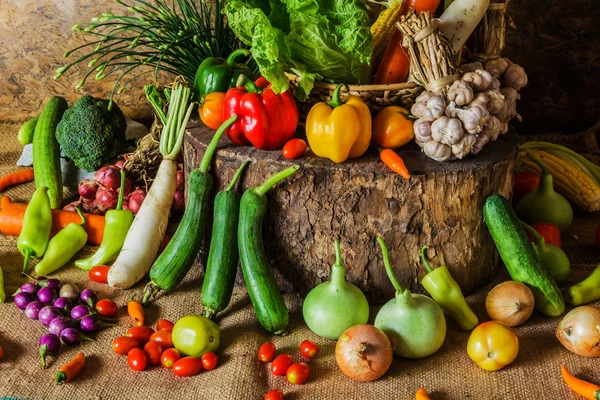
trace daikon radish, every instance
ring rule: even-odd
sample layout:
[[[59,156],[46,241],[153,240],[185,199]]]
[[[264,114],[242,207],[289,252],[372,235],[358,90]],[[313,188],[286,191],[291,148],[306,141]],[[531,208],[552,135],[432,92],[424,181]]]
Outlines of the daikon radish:
[[[440,18],[441,22],[439,28],[449,39],[452,47],[455,53],[460,51],[485,14],[490,4],[490,0],[454,0],[446,9]]]

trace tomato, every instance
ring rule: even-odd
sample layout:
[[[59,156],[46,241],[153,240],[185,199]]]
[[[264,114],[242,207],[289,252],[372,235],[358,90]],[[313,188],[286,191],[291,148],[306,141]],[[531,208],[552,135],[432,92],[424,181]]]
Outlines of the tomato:
[[[293,363],[292,357],[288,354],[281,354],[274,359],[271,368],[272,373],[277,376],[281,376],[285,375],[288,369]]]
[[[146,344],[149,340],[154,331],[151,327],[143,326],[138,326],[131,328],[127,331],[126,336],[134,338],[138,341],[139,345],[142,346]]]
[[[543,223],[533,223],[529,225],[538,232],[544,239],[546,243],[552,244],[560,247],[562,246],[561,239],[561,234],[559,228],[555,224],[542,222]],[[533,243],[534,239],[532,234],[527,231],[525,232]]]
[[[284,394],[281,390],[277,390],[275,389],[270,391],[265,395],[264,400],[284,400]]]
[[[270,342],[264,342],[260,347],[258,351],[258,356],[259,360],[265,363],[271,362],[274,358],[276,353],[276,348],[274,344]]]
[[[173,347],[172,336],[171,332],[167,331],[158,331],[153,333],[150,337],[150,341],[155,341],[161,344],[162,348],[164,349]]]
[[[513,362],[517,356],[519,348],[519,343],[517,335],[512,329],[501,323],[496,321],[490,321],[481,324],[474,329],[469,338],[467,346],[467,351],[470,358],[483,369],[493,371],[499,370]]]
[[[225,92],[214,92],[205,96],[199,110],[200,117],[203,123],[208,127],[214,130],[217,130],[223,122],[223,111],[225,99]]]
[[[519,172],[514,175],[513,194],[513,204],[516,205],[525,195],[538,189],[539,185],[540,177],[538,174],[531,172]]]
[[[199,315],[191,315],[182,318],[174,324],[172,335],[172,344],[184,355],[189,356],[200,357],[207,352],[217,350],[220,343],[220,330],[216,323],[206,317]]]
[[[285,158],[292,159],[296,159],[302,156],[306,150],[307,146],[306,142],[303,139],[295,138],[288,141],[284,146],[282,150],[282,153]]]
[[[174,348],[170,348],[165,350],[164,350],[161,356],[161,363],[163,367],[168,368],[170,369],[176,361],[178,361],[181,357],[181,356],[178,350]]]
[[[428,11],[433,14],[437,9],[440,3],[440,0],[409,0],[407,6],[407,10],[414,10],[418,13]]]
[[[161,345],[157,342],[151,340],[145,344],[144,349],[149,364],[153,365],[161,363],[161,359],[162,351]]]
[[[142,371],[146,368],[148,361],[146,355],[144,351],[138,348],[133,348],[128,352],[127,357],[128,363],[131,369],[138,371]]]
[[[100,265],[102,266],[96,266],[90,269],[88,274],[89,274],[90,281],[91,280],[98,283],[107,283],[107,277],[109,269],[109,267],[104,265]]]
[[[165,331],[172,332],[174,324],[174,323],[168,320],[164,319],[159,319],[156,325],[157,332],[158,331]]]
[[[217,366],[218,362],[218,356],[213,352],[207,352],[202,356],[201,360],[203,368],[207,370],[211,370],[215,368]]]
[[[300,363],[295,363],[290,366],[289,367],[286,372],[287,381],[293,384],[304,384],[307,380],[310,374],[310,368],[307,363],[303,362],[298,362]]]
[[[172,369],[175,375],[184,377],[191,376],[198,374],[202,369],[202,363],[200,359],[192,356],[188,356],[180,359],[173,364]]]
[[[107,299],[100,299],[96,304],[96,309],[99,315],[103,317],[111,318],[115,316],[118,311],[118,307],[116,303],[111,300]]]
[[[300,351],[303,357],[310,359],[313,359],[317,357],[319,351],[319,347],[316,343],[309,340],[305,340],[301,343],[300,347]]]
[[[122,355],[127,355],[130,350],[134,348],[138,348],[140,343],[134,338],[125,336],[121,336],[113,340],[112,347],[113,351],[117,354]]]

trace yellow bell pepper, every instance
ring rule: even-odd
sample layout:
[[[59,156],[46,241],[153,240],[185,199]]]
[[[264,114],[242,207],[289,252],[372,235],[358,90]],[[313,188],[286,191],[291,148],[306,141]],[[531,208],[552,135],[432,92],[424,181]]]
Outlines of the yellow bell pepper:
[[[306,134],[310,148],[318,156],[328,158],[334,162],[339,163],[343,162],[350,158],[357,158],[363,155],[369,147],[372,131],[372,123],[370,111],[367,105],[357,96],[348,95],[344,103],[340,97],[340,90],[343,85],[347,91],[349,86],[340,83],[335,89],[330,103],[321,102],[314,105],[307,116],[306,125]]]
[[[400,148],[409,142],[414,138],[413,123],[408,110],[398,106],[388,106],[381,110],[375,118],[373,122],[373,133],[372,140],[374,144],[383,148],[394,149]]]

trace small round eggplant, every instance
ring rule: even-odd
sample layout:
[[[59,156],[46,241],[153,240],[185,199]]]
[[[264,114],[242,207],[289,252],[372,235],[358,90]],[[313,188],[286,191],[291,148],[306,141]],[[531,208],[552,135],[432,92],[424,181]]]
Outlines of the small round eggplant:
[[[38,285],[43,288],[49,288],[53,289],[58,292],[61,288],[62,287],[62,283],[60,280],[51,278],[45,279],[38,279],[41,277],[38,277],[37,280]]]
[[[17,307],[22,310],[25,310],[28,304],[34,301],[35,301],[35,299],[34,295],[28,292],[18,292],[14,297],[14,302]]]
[[[25,309],[25,313],[27,317],[34,320],[39,318],[39,314],[42,309],[47,306],[47,304],[39,301],[33,301],[29,303]]]
[[[91,290],[87,289],[86,289],[81,292],[80,296],[80,300],[83,304],[87,304],[89,307],[93,309],[97,300],[97,296],[96,293]]]
[[[91,311],[89,307],[85,305],[78,305],[74,307],[73,308],[70,314],[72,319],[77,320],[79,320],[85,316],[90,315]]]
[[[72,301],[76,301],[79,299],[80,293],[79,289],[76,285],[68,283],[68,284],[63,285],[60,289],[59,294],[60,297],[63,297],[67,298]]]
[[[48,326],[50,333],[52,333],[56,335],[60,335],[63,330],[74,326],[73,322],[70,318],[66,317],[57,317],[52,320]]]
[[[39,287],[32,283],[28,282],[26,283],[25,283],[19,288],[19,292],[26,292],[36,295],[39,289]]]
[[[52,304],[58,297],[57,292],[54,288],[44,287],[39,290],[37,294],[38,300],[43,302]]]
[[[57,335],[52,333],[44,334],[40,339],[39,344],[39,351],[42,362],[43,368],[46,368],[46,356],[49,354],[56,354],[59,350],[61,345],[61,341]]]
[[[98,320],[91,316],[86,316],[81,319],[80,324],[80,329],[85,332],[94,333],[104,328],[112,326],[116,326],[116,324],[107,323],[101,320]]]
[[[61,317],[62,315],[59,309],[53,306],[44,306],[39,312],[38,319],[42,324],[44,326],[49,326],[50,322],[54,319],[58,317]]]
[[[66,344],[75,344],[79,343],[83,341],[94,341],[94,339],[86,336],[76,329],[71,327],[63,330],[60,336],[61,340]]]
[[[53,306],[61,310],[68,316],[70,312],[73,307],[72,303],[70,299],[66,297],[60,297],[54,302]]]

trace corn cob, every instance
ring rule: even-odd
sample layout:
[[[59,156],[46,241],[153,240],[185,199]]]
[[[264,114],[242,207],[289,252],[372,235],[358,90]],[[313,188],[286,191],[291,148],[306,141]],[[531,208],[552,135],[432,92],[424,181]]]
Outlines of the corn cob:
[[[376,21],[371,27],[370,31],[374,41],[374,44],[371,61],[371,65],[376,69],[383,56],[385,50],[390,37],[395,28],[395,24],[399,18],[402,7],[402,1],[393,1],[388,8],[381,12]]]
[[[529,153],[539,158],[546,166],[553,179],[556,190],[564,196],[573,204],[589,212],[600,210],[600,188],[593,179],[571,162],[563,157],[559,157],[547,151],[528,148],[520,150],[519,157],[520,169],[541,174],[540,168],[525,155]]]

